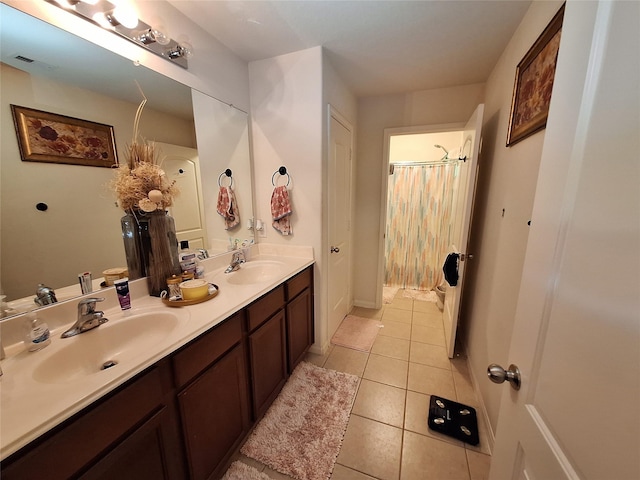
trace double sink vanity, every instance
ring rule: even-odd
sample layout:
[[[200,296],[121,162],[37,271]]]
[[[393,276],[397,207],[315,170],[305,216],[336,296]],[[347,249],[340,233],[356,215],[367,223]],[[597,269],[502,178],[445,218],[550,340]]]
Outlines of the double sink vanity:
[[[75,321],[78,298],[38,310],[38,316],[50,325],[52,344],[40,351],[27,353],[19,344],[20,316],[2,323],[2,334],[7,357],[1,364],[4,376],[0,377],[0,467],[3,479],[69,478],[98,479],[203,479],[220,477],[236,449],[275,399],[287,379],[314,341],[313,292],[313,254],[310,248],[253,245],[248,259],[237,271],[225,274],[232,253],[203,261],[207,280],[219,286],[219,294],[204,303],[174,308],[146,294],[146,279],[131,281],[132,309],[121,312],[113,287],[86,296],[105,297],[97,306],[109,321],[99,327],[67,339],[59,335]]]

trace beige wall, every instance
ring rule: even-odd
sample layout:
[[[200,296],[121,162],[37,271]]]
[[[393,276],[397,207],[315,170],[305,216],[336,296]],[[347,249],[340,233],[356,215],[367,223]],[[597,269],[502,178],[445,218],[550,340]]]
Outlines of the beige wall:
[[[120,228],[121,210],[114,205],[115,197],[107,186],[114,175],[110,169],[105,168],[21,161],[9,104],[14,104],[101,123],[113,126],[118,156],[123,162],[125,147],[131,142],[134,119],[137,105],[117,100],[85,90],[33,76],[1,63],[1,123],[4,127],[1,132],[1,159],[2,287],[10,300],[34,294],[38,282],[42,282],[53,288],[77,284],[77,273],[89,270],[96,275],[107,267],[126,266]],[[193,122],[175,119],[163,113],[144,109],[140,126],[140,134],[147,139],[195,148]],[[49,211],[38,212],[34,206],[40,202],[48,203]]]
[[[464,124],[473,112],[476,106],[483,101],[484,91],[484,84],[472,85],[386,96],[361,98],[358,102],[358,113],[356,177],[356,192],[354,226],[355,255],[354,262],[354,304],[374,308],[376,299],[378,268],[380,241],[380,215],[382,184],[384,129],[409,126],[449,124],[453,123]]]
[[[326,194],[326,127],[327,103],[331,103],[351,121],[355,123],[355,100],[324,58],[322,47],[314,48],[250,63],[249,68],[251,95],[251,120],[255,191],[256,218],[264,220],[266,237],[259,236],[258,241],[284,245],[312,246],[316,261],[315,274],[315,307],[316,321],[315,332],[316,344],[313,349],[321,350],[328,344],[326,310],[326,267],[323,254],[326,228],[323,228]],[[270,200],[273,187],[271,181],[273,173],[282,165],[286,166],[291,177],[289,188],[293,212],[291,218],[293,236],[283,236],[270,225]],[[277,184],[282,184],[283,179],[279,179]]]
[[[318,47],[273,58],[249,63],[251,98],[251,123],[255,189],[254,196],[256,218],[264,221],[266,237],[259,234],[257,241],[283,245],[312,246],[316,257],[315,307],[317,320],[322,318],[320,296],[322,291],[319,280],[323,260],[317,256],[321,248],[322,232],[321,216],[322,206],[322,63],[322,49]],[[293,212],[290,218],[293,232],[292,236],[283,236],[271,226],[270,201],[273,189],[272,176],[280,166],[285,166],[290,176],[289,193]],[[323,338],[323,322],[316,321],[316,339]],[[276,183],[281,186],[287,180],[276,175]]]
[[[505,147],[515,71],[516,66],[559,8],[562,2],[534,2],[498,62],[486,84],[485,97],[485,116],[483,128],[483,151],[481,156],[474,216],[472,225],[470,251],[475,256],[469,265],[465,282],[459,334],[465,342],[473,375],[477,381],[477,386],[486,406],[492,429],[495,430],[503,387],[499,387],[486,380],[486,367],[491,363],[504,363],[508,361],[508,354],[527,240],[539,165],[544,136],[542,131],[510,147]]]

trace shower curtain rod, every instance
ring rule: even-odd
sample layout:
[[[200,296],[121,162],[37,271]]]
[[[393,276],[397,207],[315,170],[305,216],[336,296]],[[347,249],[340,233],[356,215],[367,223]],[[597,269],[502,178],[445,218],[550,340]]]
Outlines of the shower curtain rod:
[[[437,166],[454,164],[455,159],[449,159],[447,160],[443,160],[435,162],[394,162],[389,165],[397,166]]]

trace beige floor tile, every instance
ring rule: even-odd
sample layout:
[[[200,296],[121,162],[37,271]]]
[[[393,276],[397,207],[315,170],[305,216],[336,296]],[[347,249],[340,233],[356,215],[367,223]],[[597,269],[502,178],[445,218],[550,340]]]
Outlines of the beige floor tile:
[[[441,314],[441,312],[438,308],[436,303],[432,302],[422,301],[414,301],[413,310],[415,312],[421,312],[437,314]]]
[[[371,352],[375,354],[394,358],[407,361],[409,360],[410,344],[410,340],[403,339],[380,335],[378,335],[372,347]]]
[[[428,421],[430,395],[423,394],[411,391],[407,391],[406,405],[405,410],[405,430],[409,430],[417,433],[450,443],[459,447],[464,447],[464,443],[453,438],[429,429],[427,421]]]
[[[401,288],[396,295],[393,300],[388,306],[395,309],[399,309],[411,311],[413,310],[413,304],[414,302],[412,298],[408,298],[403,296],[403,291]]]
[[[360,384],[353,408],[351,413],[364,417],[394,426],[402,428],[404,423],[405,400],[406,390],[399,388],[363,379]]]
[[[240,461],[260,471],[264,471],[265,465],[258,461],[250,457],[245,456],[238,451],[236,451],[230,463],[236,461]]]
[[[304,360],[318,366],[323,367],[327,359],[331,353],[335,345],[330,344],[325,354],[323,355],[318,354],[310,352],[306,352]]]
[[[452,371],[458,402],[466,404],[475,406],[477,403],[477,398],[473,386],[471,379],[467,376],[466,376],[455,370]]]
[[[450,359],[452,368],[453,371],[457,371],[462,374],[469,378],[470,378],[470,375],[466,356],[454,355],[454,358]]]
[[[415,325],[428,326],[438,328],[443,328],[443,324],[442,315],[439,313],[432,313],[420,312],[414,311],[412,317],[412,324]]]
[[[351,469],[339,464],[335,464],[334,469],[332,473],[331,480],[375,480],[375,478],[364,474],[355,470]]]
[[[381,318],[385,308],[377,309],[372,309],[361,307],[354,307],[349,314],[365,318],[377,319]]]
[[[402,429],[394,427],[355,415],[351,415],[337,463],[382,480],[395,480],[399,478],[399,474],[402,445]]]
[[[392,358],[382,356],[374,354],[370,354],[363,376],[363,378],[388,385],[406,389],[407,387],[407,380],[408,362]]]
[[[457,399],[455,389],[452,373],[450,370],[447,370],[415,363],[409,363],[409,367],[408,382],[407,386],[408,390],[431,395],[432,394],[455,401]]]
[[[467,460],[471,480],[487,480],[489,477],[489,473],[491,460],[491,456],[469,450],[466,450]]]
[[[386,320],[388,321],[383,321],[383,325],[379,331],[379,335],[403,339],[408,341],[411,337],[412,327],[410,323],[403,323],[394,321],[390,321]]]
[[[381,318],[382,324],[389,322],[396,322],[400,323],[411,324],[412,318],[412,312],[409,310],[405,310],[394,308],[387,306],[385,308]]]
[[[426,343],[434,345],[445,346],[445,341],[444,330],[441,326],[440,328],[436,327],[417,325],[413,325],[411,333],[411,340],[417,342]]]
[[[466,457],[464,449],[454,445],[408,431],[404,431],[404,435],[402,455],[401,480],[423,480],[427,479],[450,480],[470,480]]]
[[[412,342],[411,341],[409,362],[413,362],[445,369],[451,369],[451,364],[447,354],[446,348],[442,346],[427,344],[428,343]]]
[[[361,377],[364,371],[367,361],[368,355],[366,352],[362,352],[338,346],[334,346],[324,365],[325,368],[352,374],[357,375]]]

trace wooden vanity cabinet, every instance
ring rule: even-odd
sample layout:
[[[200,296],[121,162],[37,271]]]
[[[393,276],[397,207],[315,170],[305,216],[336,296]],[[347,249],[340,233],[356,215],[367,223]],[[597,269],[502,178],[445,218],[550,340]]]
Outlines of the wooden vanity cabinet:
[[[230,462],[233,454],[248,434],[254,422],[262,417],[284,385],[290,373],[303,358],[313,341],[313,266],[310,266],[197,338],[3,461],[0,467],[3,480],[60,479],[79,478],[85,480],[170,480],[219,478]]]
[[[309,267],[290,279],[285,283],[287,304],[286,309],[287,364],[290,375],[297,365],[302,360],[314,341],[313,302],[313,267]]]
[[[247,369],[242,341],[243,333],[244,312],[239,312],[229,319],[203,335],[174,355],[174,373],[179,391],[177,394],[190,479],[197,480],[217,477],[224,472],[218,471],[224,466],[249,431],[251,425],[250,417]]]
[[[285,315],[285,290],[283,284],[254,302],[247,309],[248,350],[251,375],[253,419],[258,420],[266,411],[285,384],[287,377],[287,365]]]
[[[168,480],[185,478],[183,451],[172,398],[172,382],[168,362],[163,361],[70,419],[2,462],[2,480],[40,480],[44,478],[51,480],[75,478],[90,479],[164,479]]]

